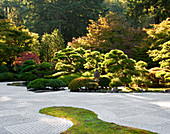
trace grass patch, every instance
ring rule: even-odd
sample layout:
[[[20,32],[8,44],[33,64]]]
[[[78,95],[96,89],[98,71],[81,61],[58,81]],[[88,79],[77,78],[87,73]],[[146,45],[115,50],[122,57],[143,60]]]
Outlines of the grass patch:
[[[95,113],[91,111],[79,108],[67,107],[48,107],[50,108],[45,108],[40,110],[40,113],[57,117],[64,118],[65,118],[72,121],[74,123],[73,127],[70,128],[66,131],[61,134],[157,134],[155,133],[140,129],[128,127],[118,125],[113,123],[105,122],[99,119]]]

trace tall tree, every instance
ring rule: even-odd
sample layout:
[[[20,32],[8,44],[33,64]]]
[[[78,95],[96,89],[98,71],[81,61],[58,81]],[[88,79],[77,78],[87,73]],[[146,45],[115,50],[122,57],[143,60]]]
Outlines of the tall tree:
[[[58,29],[56,29],[50,34],[45,33],[42,37],[41,44],[39,48],[40,48],[40,57],[42,61],[48,62],[52,62],[53,57],[54,59],[54,54],[55,52],[60,50],[64,48],[64,41],[61,34]]]
[[[149,55],[153,58],[153,61],[159,61],[160,64],[162,68],[169,69],[170,69],[170,18],[167,18],[167,19],[163,21],[159,24],[154,24],[152,29],[145,29],[147,32],[149,36],[149,39],[151,43],[150,50],[148,51]]]
[[[55,29],[58,28],[62,34],[66,42],[71,41],[72,37],[76,37],[80,36],[85,35],[86,31],[86,27],[87,27],[89,23],[89,19],[93,19],[95,20],[97,19],[99,14],[101,14],[105,10],[103,6],[101,6],[101,2],[102,4],[104,0],[78,0],[80,1],[74,0],[16,0],[12,1],[8,0],[3,0],[6,1],[3,5],[8,8],[8,17],[15,21],[17,25],[24,24],[30,31],[38,33],[41,37],[45,32],[50,33]]]
[[[135,52],[135,47],[139,45],[145,35],[145,32],[140,29],[135,29],[127,24],[126,20],[125,20],[120,16],[115,13],[111,12],[110,13],[105,16],[105,17],[100,16],[100,17],[97,21],[91,20],[91,23],[87,29],[88,31],[87,36],[82,38],[77,41],[72,40],[74,41],[73,42],[69,44],[72,45],[75,47],[79,47],[79,45],[83,47],[84,46],[88,49],[96,50],[100,50],[102,52],[107,52],[110,50],[115,49],[119,49],[124,51],[128,56],[133,57],[133,55]],[[82,44],[83,42],[83,46]]]
[[[3,62],[4,61],[10,64],[12,63],[14,59],[18,56],[18,54],[23,52],[26,51],[33,50],[31,51],[36,51],[36,49],[39,43],[37,39],[38,39],[39,36],[38,35],[34,33],[30,33],[28,29],[24,29],[24,27],[18,27],[14,24],[12,23],[8,20],[1,19],[0,22],[0,58],[0,62]]]
[[[127,13],[128,17],[129,17],[135,21],[135,23],[142,23],[142,18],[147,17],[149,20],[149,17],[153,17],[154,18],[152,23],[159,24],[160,22],[168,17],[170,13],[170,3],[169,5],[170,1],[170,0],[143,0],[145,1],[141,0],[127,0]],[[150,16],[147,16],[148,15]]]

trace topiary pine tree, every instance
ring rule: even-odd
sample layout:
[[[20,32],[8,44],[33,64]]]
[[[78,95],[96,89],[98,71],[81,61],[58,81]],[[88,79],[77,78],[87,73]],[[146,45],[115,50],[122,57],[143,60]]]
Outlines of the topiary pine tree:
[[[104,59],[104,54],[102,54],[98,51],[96,51],[86,50],[86,54],[85,52],[84,56],[86,60],[86,63],[84,65],[85,69],[92,70],[96,68],[99,68],[100,71],[102,68],[102,63]]]
[[[143,61],[138,61],[136,64],[135,69],[136,67],[136,70],[139,74],[135,76],[133,76],[132,83],[133,84],[135,84],[138,88],[138,86],[141,87],[141,86],[146,88],[147,89],[149,84],[150,86],[151,84],[151,80],[149,78],[149,74],[148,76],[149,72],[146,68],[147,67],[147,63]]]
[[[136,63],[133,59],[129,59],[125,53],[124,55],[124,52],[120,50],[114,49],[116,50],[111,50],[111,51],[105,54],[105,58],[103,64],[103,65],[106,69],[104,70],[108,73],[110,73],[113,80],[111,80],[111,83],[112,81],[113,83],[115,78],[120,79],[115,81],[115,82],[119,84],[119,85],[121,84],[127,86],[132,82],[132,76],[134,75],[138,75],[138,73],[135,68],[135,63]],[[113,85],[115,84],[110,84]]]
[[[84,60],[83,54],[85,53],[83,49],[79,48],[80,49],[75,49],[70,46],[68,46],[68,47],[55,53],[55,59],[53,60],[57,61],[57,63],[55,67],[57,70],[62,71],[66,71],[70,73],[75,72],[77,72],[81,70],[82,69],[84,69],[83,65],[85,62],[85,58]]]

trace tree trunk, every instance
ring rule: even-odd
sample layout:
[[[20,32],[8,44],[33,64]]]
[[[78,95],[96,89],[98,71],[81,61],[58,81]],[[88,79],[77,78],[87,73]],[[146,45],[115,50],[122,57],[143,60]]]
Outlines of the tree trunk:
[[[155,24],[159,24],[160,23],[160,19],[159,16],[157,16],[154,18]]]

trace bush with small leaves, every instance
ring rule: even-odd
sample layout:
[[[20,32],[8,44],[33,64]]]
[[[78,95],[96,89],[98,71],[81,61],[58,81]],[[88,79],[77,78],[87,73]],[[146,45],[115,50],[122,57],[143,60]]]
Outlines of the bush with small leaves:
[[[65,86],[65,83],[63,81],[55,79],[46,79],[40,78],[42,79],[37,79],[32,81],[27,85],[27,89],[30,90],[35,90],[33,91],[40,90],[47,90],[50,86],[51,88],[49,89],[54,90],[55,90]]]
[[[99,79],[99,86],[101,86],[101,88],[105,88],[103,87],[107,88],[108,87],[110,82],[111,82],[111,79],[107,76],[101,76]]]
[[[59,80],[61,80],[66,83],[67,87],[71,81],[82,76],[74,74],[72,74],[70,75],[66,75],[58,77]]]
[[[28,90],[35,90],[33,91],[40,90],[45,90],[48,83],[47,79],[44,79],[40,78],[42,79],[37,79],[32,81],[28,84],[26,85],[28,86],[26,86]]]
[[[68,88],[71,90],[69,91],[75,92],[79,91],[82,87],[86,87],[88,83],[89,82],[93,82],[95,81],[91,78],[83,77],[79,77],[81,78],[77,78],[73,80],[69,83]]]
[[[19,80],[26,81],[30,81],[34,80],[38,78],[38,76],[34,74],[29,73],[31,72],[25,72],[27,73],[23,73],[19,74],[18,78],[19,76]]]
[[[0,82],[10,81],[14,81],[18,80],[18,78],[16,74],[10,72],[6,72],[4,73],[0,73]]]
[[[8,72],[9,70],[6,66],[2,65],[0,65],[0,73]]]
[[[56,90],[62,87],[65,87],[66,85],[66,83],[61,80],[57,79],[47,79],[48,83],[47,86],[51,87],[53,90]]]

